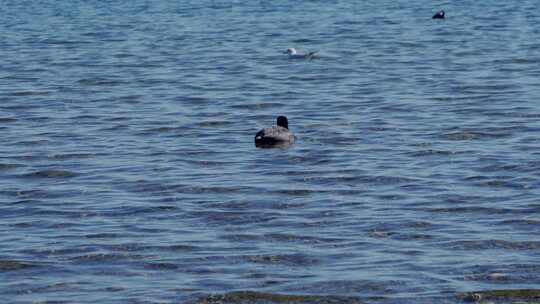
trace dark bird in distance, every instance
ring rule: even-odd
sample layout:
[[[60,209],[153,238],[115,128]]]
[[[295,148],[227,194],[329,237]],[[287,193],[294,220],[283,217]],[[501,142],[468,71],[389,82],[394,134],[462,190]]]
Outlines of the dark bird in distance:
[[[432,19],[445,19],[445,14],[444,10],[442,10],[438,11],[435,15],[433,15]]]

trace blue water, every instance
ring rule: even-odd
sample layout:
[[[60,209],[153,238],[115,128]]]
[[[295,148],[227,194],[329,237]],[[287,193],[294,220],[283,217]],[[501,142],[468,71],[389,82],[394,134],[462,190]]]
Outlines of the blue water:
[[[355,297],[369,303],[455,303],[458,293],[472,290],[538,288],[540,282],[540,14],[536,1],[333,1],[302,0],[252,1],[97,1],[41,1],[0,1],[0,265],[0,302],[7,303],[192,303],[205,296],[243,290],[283,294]],[[277,115],[286,115],[298,141],[288,149],[256,149],[252,138],[259,129],[273,124]],[[289,47],[319,52],[320,58],[309,61],[290,60],[282,52]],[[439,8],[446,10],[446,20],[430,19]]]

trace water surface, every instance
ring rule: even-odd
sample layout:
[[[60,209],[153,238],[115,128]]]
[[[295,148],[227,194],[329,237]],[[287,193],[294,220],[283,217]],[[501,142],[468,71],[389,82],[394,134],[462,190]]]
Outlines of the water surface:
[[[0,299],[7,303],[177,303],[194,302],[209,295],[243,291],[278,294],[348,297],[371,303],[458,303],[457,293],[476,290],[537,288],[540,283],[540,149],[539,14],[534,0],[524,0],[517,4],[499,0],[432,3],[428,1],[287,1],[80,1],[43,1],[2,2],[0,54],[0,242]],[[261,128],[273,124],[277,115],[286,115],[298,141],[289,149],[255,149],[252,136]],[[289,47],[320,52],[319,60],[291,62],[282,52]],[[446,20],[430,19],[439,8],[446,10]]]

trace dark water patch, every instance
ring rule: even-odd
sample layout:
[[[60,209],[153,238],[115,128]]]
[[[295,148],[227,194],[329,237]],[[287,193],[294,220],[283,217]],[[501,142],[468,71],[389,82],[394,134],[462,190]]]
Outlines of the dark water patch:
[[[48,285],[37,284],[38,286],[27,288],[22,288],[18,290],[16,288],[13,293],[24,294],[40,294],[47,293],[70,292],[81,292],[82,288],[79,283],[57,283],[53,284],[46,284]],[[69,303],[65,301],[51,300],[47,300],[43,302],[41,301],[35,303],[67,303]]]
[[[47,170],[42,170],[22,175],[19,177],[26,178],[31,178],[42,179],[40,178],[49,179],[63,179],[72,178],[78,176],[78,174],[74,172],[66,170],[52,169],[45,169]]]
[[[24,167],[25,166],[21,164],[5,163],[0,163],[0,172],[5,171],[16,169],[22,167]]]
[[[482,176],[471,176],[473,177],[468,177],[463,180],[469,182],[474,182],[474,184],[480,187],[499,188],[520,189],[524,189],[528,187],[528,183],[518,183],[518,182],[501,179],[494,179]]]
[[[108,127],[102,128],[98,131],[112,132],[115,131],[128,130],[132,127],[131,126],[126,124],[118,124]]]
[[[124,103],[129,104],[135,104],[139,103],[144,99],[144,95],[125,95],[127,96],[123,96],[115,98],[115,101]],[[117,121],[121,119],[123,120],[128,119],[130,118],[128,117],[115,117],[108,119],[111,121]]]
[[[406,222],[388,223],[382,223],[368,226],[369,230],[368,236],[375,238],[390,238],[398,240],[405,240],[403,241],[415,240],[430,239],[434,237],[430,234],[424,233],[419,233],[422,231],[426,231],[428,232],[438,228],[442,227],[442,225],[436,225],[430,222],[422,221],[404,221]],[[408,232],[412,230],[413,232]]]
[[[190,160],[184,160],[185,163],[203,167],[220,167],[225,166],[232,163],[228,162],[211,160],[194,160],[188,159]]]
[[[86,78],[78,80],[78,84],[82,85],[83,86],[116,86],[124,84],[124,82],[122,81],[116,80],[100,77],[97,77],[93,78]]]
[[[152,246],[146,246],[142,247],[143,250],[153,252],[157,251],[158,252],[175,252],[182,253],[198,251],[202,250],[204,249],[196,246],[189,245],[177,244],[176,245],[172,245]]]
[[[428,208],[419,208],[418,210],[429,212],[440,213],[462,213],[483,214],[523,214],[529,211],[524,210],[505,208],[480,207],[474,206],[463,206],[461,207],[450,207]]]
[[[360,175],[365,174],[365,170],[355,169],[346,169],[334,170],[322,171],[314,168],[310,170],[293,170],[285,171],[281,174],[292,176],[309,176],[332,175],[341,175],[339,176],[348,175]],[[306,161],[307,157],[295,157],[291,160],[296,163]]]
[[[528,219],[513,219],[511,220],[504,220],[500,222],[501,224],[506,225],[512,225],[525,227],[536,228],[540,228],[540,220]]]
[[[230,106],[231,108],[236,109],[253,111],[258,110],[265,110],[281,108],[285,106],[283,103],[271,102],[257,102],[259,103],[239,104],[235,104]]]
[[[325,191],[314,190],[308,189],[283,189],[279,190],[272,190],[271,192],[275,194],[281,195],[292,196],[307,196],[318,193],[325,192]]]
[[[464,293],[458,294],[458,298],[470,302],[482,303],[486,302],[493,303],[537,303],[540,299],[540,290],[536,289],[510,289],[506,290],[489,290],[468,292]]]
[[[293,234],[281,233],[274,233],[270,234],[263,235],[263,239],[273,242],[284,242],[303,243],[308,244],[329,243],[335,243],[344,241],[344,239],[336,238],[331,238],[317,237],[297,235]]]
[[[0,194],[18,198],[21,199],[16,202],[18,204],[29,204],[35,202],[39,199],[51,197],[56,197],[53,195],[51,195],[51,191],[40,189],[19,190],[17,189],[11,189],[7,190],[0,190]]]
[[[488,250],[495,249],[518,250],[536,250],[540,249],[540,241],[514,241],[496,240],[490,239],[492,240],[472,240],[454,241],[440,244],[452,250]]]
[[[197,219],[210,225],[237,225],[258,224],[262,224],[273,220],[279,217],[277,213],[248,212],[228,211],[214,211],[208,210],[206,211],[195,211],[189,213],[189,217]]]
[[[38,209],[33,211],[33,214],[37,216],[56,216],[63,217],[71,219],[75,219],[88,218],[93,217],[100,216],[100,214],[90,212],[78,211],[69,211],[50,209]]]
[[[292,43],[302,44],[313,43],[313,40],[305,38],[301,38],[293,40],[290,42]]]
[[[141,207],[137,207],[129,206],[127,207],[119,208],[108,211],[101,212],[102,215],[115,217],[120,216],[146,215],[159,213],[167,213],[176,211],[179,208],[175,206],[163,206]]]
[[[187,131],[187,129],[183,127],[158,127],[156,128],[149,128],[141,131],[136,134],[139,135],[153,135],[160,134],[173,133],[178,134],[183,133]]]
[[[20,111],[31,110],[35,109],[35,105],[34,105],[31,103],[24,103],[26,104],[8,105],[2,105],[1,104],[0,109],[3,109],[7,111]]]
[[[0,117],[0,122],[1,124],[6,123],[12,123],[17,121],[18,120],[17,118],[9,117]]]
[[[496,139],[509,137],[513,135],[513,133],[508,131],[493,132],[471,131],[463,130],[465,131],[461,131],[453,132],[442,134],[442,138],[447,140],[456,141],[484,140],[485,139]]]
[[[96,156],[98,154],[86,153],[65,153],[61,154],[54,154],[49,156],[50,159],[58,160],[62,160],[81,159],[86,159],[91,158]]]
[[[31,221],[27,222],[19,222],[9,226],[11,226],[22,229],[32,229],[30,230],[37,229],[65,229],[75,227],[79,226],[78,225],[78,224],[66,222],[60,222],[40,221]]]
[[[37,264],[33,264],[28,262],[11,260],[0,260],[0,272],[12,271],[30,268],[36,267],[38,266]]]
[[[64,46],[78,45],[80,44],[85,45],[92,44],[92,41],[80,40],[66,40],[50,38],[40,40],[40,44],[57,45],[66,45]]]
[[[115,122],[129,121],[133,119],[132,117],[126,116],[113,116],[115,117],[110,117],[104,118],[104,121]],[[126,115],[128,115],[127,113]]]
[[[20,92],[15,92],[10,95],[20,97],[33,96],[43,96],[48,95],[51,93],[47,91],[18,91]]]
[[[317,184],[328,184],[343,183],[353,185],[397,185],[410,184],[419,182],[419,180],[414,178],[393,176],[354,175],[356,176],[308,176],[303,178],[303,181],[310,182],[317,182]]]
[[[322,133],[320,138],[318,140],[319,143],[324,145],[339,146],[356,146],[361,140],[360,138],[356,138],[348,137],[335,133],[331,134],[326,134]]]
[[[425,150],[413,152],[406,153],[411,157],[418,157],[437,156],[450,156],[460,154],[465,152],[460,152],[444,150],[440,150],[428,149],[429,150]]]
[[[12,227],[20,229],[25,229],[33,227],[33,223],[31,222],[18,222],[20,223],[16,223],[9,225]]]
[[[474,204],[485,201],[487,197],[475,195],[467,195],[452,193],[446,193],[448,194],[443,194],[431,196],[430,197],[431,200],[442,204],[447,204],[450,206],[454,206],[458,204]],[[489,197],[493,201],[503,201],[507,199],[503,197]]]
[[[183,103],[190,104],[198,105],[211,103],[210,102],[212,101],[209,98],[197,96],[180,96],[174,99]]]
[[[196,124],[195,125],[196,127],[203,128],[212,128],[225,127],[234,125],[234,122],[232,121],[219,121],[215,120],[217,121],[203,121]]]
[[[86,253],[90,254],[96,250],[93,246],[81,245],[83,246],[75,246],[67,248],[65,247],[59,247],[49,246],[46,248],[41,247],[39,248],[32,248],[20,250],[20,253],[25,254],[31,255],[35,258],[48,258],[52,256],[78,256],[82,254]]]
[[[176,264],[163,262],[156,263],[148,263],[144,264],[144,269],[150,270],[161,271],[167,271],[176,270],[180,268],[180,266]]]
[[[197,194],[215,194],[236,193],[240,193],[253,192],[251,187],[224,187],[210,186],[206,187],[198,186],[187,186],[181,188],[183,189],[178,189],[178,192]]]
[[[247,255],[243,257],[246,261],[253,263],[260,264],[268,264],[283,265],[291,267],[304,267],[316,265],[320,263],[317,259],[304,254],[288,254],[283,255]]]
[[[16,143],[17,145],[26,146],[34,146],[47,145],[51,143],[49,140],[45,139],[37,139],[35,140],[25,140],[19,141]],[[42,156],[30,155],[26,155],[24,156],[18,156],[18,157],[29,160],[33,160],[31,158],[33,157],[37,159],[38,158]]]
[[[88,234],[84,235],[85,238],[92,239],[113,239],[121,237],[120,235],[113,233],[94,233],[92,234]]]
[[[70,257],[69,260],[74,262],[81,263],[96,263],[101,264],[99,263],[118,262],[128,262],[142,260],[149,258],[148,256],[136,255],[129,254],[105,253],[90,253],[92,254],[79,255],[74,257]]]
[[[528,169],[530,169],[529,164],[490,164],[488,165],[477,168],[476,167],[476,171],[481,172],[490,172],[488,173],[495,172],[523,172],[527,170]],[[511,178],[513,177],[508,177]]]
[[[184,185],[173,186],[165,184],[153,182],[145,180],[136,180],[138,181],[123,183],[125,184],[120,184],[121,187],[129,191],[136,193],[174,193],[176,189],[183,189]]]
[[[328,304],[360,304],[364,303],[360,299],[352,297],[334,296],[295,295],[279,294],[248,291],[238,291],[219,295],[212,295],[201,298],[196,302],[199,304],[248,304],[252,303],[267,304]]]
[[[77,115],[79,116],[74,116],[69,118],[69,119],[74,120],[80,121],[81,120],[88,120],[93,122],[97,121],[102,117],[95,115]]]

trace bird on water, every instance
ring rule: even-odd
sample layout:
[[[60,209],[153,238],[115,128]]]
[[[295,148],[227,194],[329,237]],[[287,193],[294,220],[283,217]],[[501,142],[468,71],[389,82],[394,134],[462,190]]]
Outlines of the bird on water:
[[[294,134],[289,131],[287,118],[284,116],[277,116],[277,124],[274,126],[260,130],[255,136],[255,146],[261,148],[272,148],[277,147],[281,148],[286,147],[293,143],[294,143],[295,138]]]
[[[317,52],[309,52],[305,53],[299,52],[294,48],[289,48],[283,53],[288,54],[288,55],[290,59],[306,59],[310,60],[315,58],[316,56],[317,58]]]
[[[445,19],[445,14],[444,10],[441,10],[434,14],[432,18],[433,19]]]

